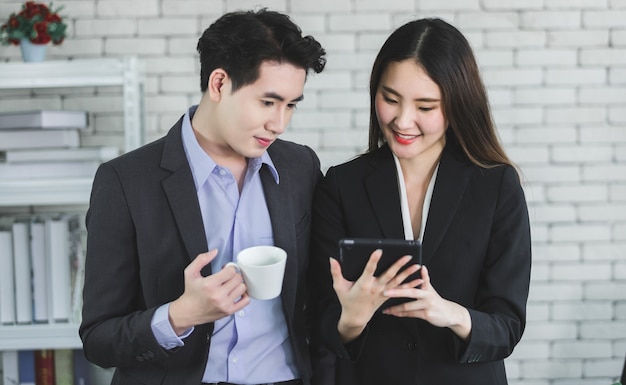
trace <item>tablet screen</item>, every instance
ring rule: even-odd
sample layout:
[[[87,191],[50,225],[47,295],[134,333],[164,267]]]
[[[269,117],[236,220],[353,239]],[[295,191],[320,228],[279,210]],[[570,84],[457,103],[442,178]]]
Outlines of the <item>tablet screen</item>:
[[[371,253],[377,249],[381,249],[383,253],[379,261],[374,275],[377,276],[381,274],[400,258],[406,255],[413,255],[412,259],[403,269],[413,264],[421,264],[421,242],[416,240],[390,239],[350,238],[344,238],[339,241],[340,256],[339,260],[341,264],[343,274],[346,279],[352,281],[356,281],[361,275],[370,257]],[[387,307],[399,303],[405,302],[410,299],[395,298],[386,302],[383,307]],[[419,270],[407,278],[405,282],[413,280],[421,277]]]

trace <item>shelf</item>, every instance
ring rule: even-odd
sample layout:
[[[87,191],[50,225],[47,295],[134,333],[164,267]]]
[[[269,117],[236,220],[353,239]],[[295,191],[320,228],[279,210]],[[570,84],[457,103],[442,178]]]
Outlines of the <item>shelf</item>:
[[[122,85],[125,81],[125,73],[136,65],[136,60],[126,59],[107,59],[89,59],[65,61],[46,61],[34,63],[10,62],[2,63],[0,75],[0,88],[9,89],[33,88],[76,87],[95,86],[107,86]]]
[[[127,152],[136,148],[145,143],[145,122],[144,95],[145,73],[140,61],[135,57],[122,57],[120,58],[106,58],[48,61],[37,63],[10,62],[0,63],[0,89],[22,89],[120,86],[122,90],[124,128],[124,147],[122,152]],[[15,208],[22,211],[24,207],[41,206],[88,206],[93,178],[44,178],[39,179],[0,180],[0,216],[3,208],[10,212]],[[0,351],[11,350],[62,349],[67,348],[80,349],[82,344],[78,335],[79,324],[74,323],[53,323],[49,324],[19,325],[0,325]]]
[[[88,204],[93,179],[89,178],[83,178],[71,179],[59,178],[56,179],[14,180],[0,180],[0,206],[25,206],[48,205],[84,205]]]
[[[144,71],[136,57],[123,57],[121,58],[112,58],[48,61],[33,63],[12,62],[0,63],[0,89],[48,88],[63,87],[114,86],[123,86],[125,151],[131,150],[140,146],[144,141],[144,110],[143,103]]]
[[[82,348],[82,343],[78,334],[79,324],[52,324],[30,325],[0,325],[0,332],[1,350],[30,350],[49,349]]]

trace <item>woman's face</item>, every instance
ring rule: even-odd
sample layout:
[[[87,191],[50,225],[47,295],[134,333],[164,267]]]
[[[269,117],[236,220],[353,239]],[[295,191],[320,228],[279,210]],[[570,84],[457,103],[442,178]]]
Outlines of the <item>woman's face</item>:
[[[390,62],[382,74],[375,98],[375,108],[378,121],[386,141],[395,155],[402,160],[415,160],[422,159],[435,161],[441,153],[445,144],[445,133],[448,126],[447,120],[442,109],[442,105],[440,88],[414,60],[408,59],[400,62]]]

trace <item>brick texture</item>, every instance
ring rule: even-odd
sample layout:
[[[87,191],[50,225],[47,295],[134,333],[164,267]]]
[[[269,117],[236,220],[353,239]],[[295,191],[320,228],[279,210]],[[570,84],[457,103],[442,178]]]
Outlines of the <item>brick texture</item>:
[[[533,267],[526,334],[506,363],[511,385],[611,385],[620,373],[626,346],[626,0],[399,0],[389,4],[375,0],[267,0],[267,7],[288,12],[307,34],[318,36],[329,52],[326,72],[309,76],[304,99],[284,137],[310,145],[319,154],[324,170],[361,152],[367,143],[369,70],[380,45],[394,28],[417,16],[440,16],[460,28],[474,47],[492,103],[493,116],[507,150],[520,167],[529,204],[533,239]],[[71,33],[62,46],[50,48],[49,59],[74,59],[136,54],[147,64],[146,105],[147,138],[154,139],[164,134],[189,104],[195,104],[200,98],[196,44],[199,34],[223,11],[254,7],[260,2],[247,0],[134,0],[61,0]],[[52,108],[89,109],[94,119],[82,142],[89,145],[122,144],[119,98],[97,90],[85,95],[75,90],[60,98],[52,92],[20,91],[0,91],[0,111]],[[19,48],[1,46],[0,61],[20,61]],[[20,3],[16,0],[0,0],[0,19],[4,20]]]

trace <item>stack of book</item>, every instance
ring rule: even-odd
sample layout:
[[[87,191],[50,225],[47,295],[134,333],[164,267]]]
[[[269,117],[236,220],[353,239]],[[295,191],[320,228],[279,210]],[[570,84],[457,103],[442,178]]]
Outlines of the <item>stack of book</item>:
[[[80,147],[80,131],[88,127],[88,115],[85,111],[49,110],[39,110],[37,111],[13,112],[0,114],[0,179],[6,180],[44,178],[72,178],[93,177],[98,166],[102,162],[119,155],[119,151],[116,147],[108,146]]]
[[[82,286],[84,278],[84,252],[79,214],[50,214],[45,216],[37,215],[18,217],[0,217],[0,294],[0,325],[20,325],[54,323],[79,323],[82,304]]]

